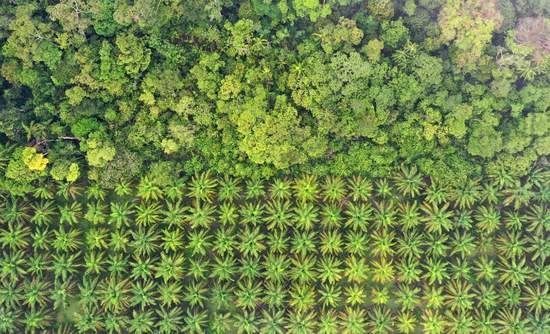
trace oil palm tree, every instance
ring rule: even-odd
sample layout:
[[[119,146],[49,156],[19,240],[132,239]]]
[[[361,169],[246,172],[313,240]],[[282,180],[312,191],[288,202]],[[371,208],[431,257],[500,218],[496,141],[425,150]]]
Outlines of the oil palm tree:
[[[193,206],[187,209],[188,213],[184,216],[186,221],[190,224],[191,228],[195,229],[200,227],[205,228],[209,228],[214,221],[216,212],[215,207],[207,202],[201,204],[199,201],[195,201]]]
[[[175,178],[177,179],[171,181],[168,185],[164,187],[163,192],[170,201],[180,201],[184,198],[185,192],[184,193],[185,187],[185,179],[183,178]]]
[[[151,201],[156,201],[163,198],[164,194],[160,186],[159,186],[152,180],[147,176],[143,176],[140,181],[137,188],[137,196],[146,202]]]
[[[328,202],[333,202],[337,203],[343,200],[346,195],[346,185],[344,181],[341,177],[335,176],[327,176],[324,180],[322,187],[322,195],[323,201]]]
[[[321,225],[325,228],[336,228],[340,227],[341,221],[343,220],[342,209],[338,205],[330,204],[323,204],[321,208]]]
[[[284,230],[291,223],[293,218],[293,214],[291,206],[288,201],[280,201],[276,200],[268,202],[266,209],[267,216],[266,214],[265,220],[268,224],[267,226],[269,230],[279,229],[280,230]]]
[[[254,199],[260,199],[265,193],[264,185],[264,181],[261,178],[255,177],[245,181],[246,188],[245,193],[245,197],[247,200]]]
[[[352,202],[347,205],[345,213],[348,217],[346,221],[345,226],[355,231],[357,230],[366,231],[370,221],[373,217],[373,212],[372,208],[368,205],[364,203],[359,203],[355,204]]]
[[[293,187],[294,192],[296,199],[300,202],[311,202],[316,200],[319,192],[318,182],[315,176],[311,175],[303,175],[303,176],[295,180]]]
[[[319,216],[318,210],[316,206],[312,203],[303,202],[299,202],[294,209],[294,214],[293,216],[295,221],[296,227],[305,230],[311,230],[316,225],[319,220],[318,216]]]
[[[342,333],[349,334],[361,334],[366,332],[367,324],[367,315],[364,309],[360,308],[354,308],[347,306],[339,315]]]
[[[348,186],[350,198],[354,201],[367,201],[370,197],[373,189],[370,181],[366,178],[356,175],[348,179]]]
[[[157,320],[155,326],[159,334],[164,334],[177,333],[183,324],[183,310],[179,307],[165,309],[163,306],[155,311],[157,316]]]
[[[404,165],[402,165],[399,174],[393,179],[396,187],[399,192],[404,195],[413,198],[419,195],[422,190],[424,186],[424,182],[416,167],[415,166],[407,167]]]
[[[134,208],[133,204],[127,201],[118,202],[112,201],[110,205],[109,223],[114,225],[115,227],[119,228],[123,226],[128,226],[130,222],[131,216],[134,212]]]
[[[10,222],[6,228],[0,228],[0,244],[2,248],[12,250],[10,251],[23,250],[29,246],[29,242],[31,231],[30,227],[18,224],[15,224]]]
[[[159,223],[162,218],[162,209],[160,205],[156,203],[152,203],[142,202],[135,207],[136,211],[135,222],[137,226],[150,226]]]
[[[239,184],[240,180],[238,179],[226,176],[219,182],[219,187],[218,198],[222,201],[227,201],[231,202],[236,200],[240,198],[241,192],[241,188]]]
[[[270,187],[270,191],[269,189],[271,199],[275,200],[284,201],[289,200],[292,196],[292,186],[289,180],[283,179],[276,179],[271,183]]]

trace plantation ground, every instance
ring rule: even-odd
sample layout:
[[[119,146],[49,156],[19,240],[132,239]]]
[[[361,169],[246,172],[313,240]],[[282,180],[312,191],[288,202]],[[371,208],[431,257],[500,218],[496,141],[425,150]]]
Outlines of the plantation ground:
[[[162,188],[144,177],[136,184],[120,183],[110,192],[93,183],[86,187],[73,184],[44,184],[22,197],[3,196],[0,226],[0,333],[366,333],[549,333],[550,229],[548,174],[539,170],[518,181],[499,174],[485,180],[473,180],[454,190],[418,174],[415,168],[404,168],[395,177],[379,179],[302,176],[296,179],[243,180],[199,174]]]

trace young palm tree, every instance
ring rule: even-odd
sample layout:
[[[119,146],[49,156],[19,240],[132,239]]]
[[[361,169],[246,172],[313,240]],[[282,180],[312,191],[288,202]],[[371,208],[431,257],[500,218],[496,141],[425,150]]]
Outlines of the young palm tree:
[[[158,243],[159,239],[159,235],[156,233],[154,228],[147,229],[140,227],[135,230],[131,230],[132,241],[130,242],[130,246],[132,249],[134,254],[138,256],[146,255],[150,255],[159,247]]]
[[[421,175],[418,172],[416,166],[408,167],[402,164],[399,175],[394,178],[394,182],[399,192],[400,193],[413,198],[419,195],[422,190],[424,186],[424,182]]]
[[[188,303],[191,308],[200,307],[200,308],[204,307],[204,303],[208,300],[206,294],[208,290],[205,286],[204,282],[197,282],[193,281],[186,285],[184,295],[184,300]]]
[[[88,201],[86,214],[83,217],[93,225],[103,224],[107,221],[106,208],[106,207],[102,202],[98,201],[99,202],[89,202]]]
[[[425,272],[424,273],[423,278],[427,280],[430,285],[434,284],[436,281],[439,285],[450,277],[447,271],[447,262],[442,260],[438,258],[433,258],[431,257],[426,260],[424,267]]]
[[[373,255],[381,257],[387,257],[392,255],[395,251],[395,239],[396,237],[394,232],[381,229],[383,230],[377,230],[372,233],[372,242],[373,246],[371,251]]]
[[[245,181],[246,187],[245,195],[245,199],[249,200],[252,199],[259,199],[263,197],[265,193],[264,184],[263,180],[260,178],[255,177]]]
[[[310,286],[306,284],[293,284],[290,289],[289,295],[290,295],[289,301],[288,303],[290,307],[292,307],[295,312],[305,312],[309,311],[313,309],[316,303],[316,297],[315,290]]]
[[[315,329],[314,331],[316,325],[315,314],[310,312],[306,313],[298,312],[290,312],[287,318],[287,324],[285,328],[287,329],[287,334],[315,334]]]
[[[156,183],[147,176],[143,176],[138,185],[137,192],[137,196],[143,200],[147,202],[152,200],[156,201],[163,198],[164,195],[162,190]]]
[[[539,205],[535,204],[528,209],[527,216],[528,227],[527,228],[528,231],[539,235],[550,232],[550,212],[549,208],[545,205]]]
[[[106,261],[107,269],[109,276],[117,278],[127,274],[128,263],[128,259],[121,253],[115,253],[110,255]]]
[[[394,268],[391,260],[387,261],[384,257],[379,260],[373,261],[371,267],[372,265],[372,277],[373,281],[378,283],[385,284],[389,283],[394,280]]]
[[[437,311],[433,311],[427,308],[422,315],[422,321],[423,333],[430,334],[443,334],[446,327],[446,323],[445,320],[441,314]]]
[[[236,236],[234,232],[233,228],[219,228],[216,232],[212,250],[218,255],[232,254],[233,250],[236,246]]]
[[[335,284],[341,280],[343,276],[342,261],[337,258],[330,256],[325,257],[321,257],[317,265],[317,270],[319,277],[320,281],[323,283]]]
[[[144,280],[148,280],[152,279],[155,271],[154,259],[153,261],[150,257],[145,257],[143,258],[139,256],[134,255],[131,264],[130,262],[131,270],[129,277],[133,280],[139,279]]]
[[[69,276],[76,274],[79,270],[81,266],[79,261],[80,251],[75,253],[67,254],[54,254],[52,258],[53,258],[52,265],[50,269],[53,273],[55,279],[67,280]]]
[[[62,207],[58,205],[59,215],[59,224],[67,223],[70,225],[74,225],[78,223],[80,218],[82,214],[82,208],[79,202],[72,202],[71,205],[67,204]]]
[[[262,313],[260,321],[260,332],[264,334],[284,334],[285,332],[284,328],[286,323],[283,310],[279,310],[275,312],[269,312],[266,310],[262,310]]]
[[[339,206],[332,204],[323,204],[321,212],[321,225],[325,228],[329,229],[330,228],[336,228],[340,227],[341,222],[343,218],[342,215],[342,210]]]
[[[207,322],[207,313],[204,311],[198,312],[193,310],[189,308],[184,318],[184,322],[183,331],[190,334],[201,334],[205,333],[205,329]]]
[[[18,328],[19,322],[21,318],[21,314],[20,311],[16,311],[8,309],[9,308],[0,307],[0,332],[3,333],[12,334],[16,333]]]
[[[106,193],[104,189],[97,183],[91,183],[86,190],[86,196],[88,200],[103,201],[105,200]]]
[[[246,310],[242,313],[237,313],[234,317],[234,321],[237,333],[242,334],[252,334],[257,333],[259,328],[258,325],[258,321],[255,314],[254,310],[248,311],[250,310]]]
[[[294,190],[296,199],[300,202],[311,202],[316,200],[319,192],[318,187],[318,183],[316,177],[312,175],[305,175],[300,178],[295,180],[293,188]]]
[[[477,200],[479,200],[481,187],[479,185],[479,180],[470,180],[466,182],[460,187],[453,190],[453,195],[456,208],[457,207],[460,209],[470,209]]]
[[[408,258],[402,258],[400,263],[397,266],[397,274],[398,280],[406,284],[417,283],[420,279],[420,275],[422,272],[420,269],[420,262],[416,259],[410,257]]]
[[[288,246],[287,248],[289,238],[286,235],[285,231],[275,231],[268,234],[267,245],[267,249],[268,249],[270,253],[275,253],[284,254],[287,250]]]
[[[211,247],[210,236],[205,230],[194,230],[189,232],[189,235],[187,244],[187,248],[191,253],[192,257],[193,256],[198,254],[204,256]]]
[[[166,334],[177,333],[183,324],[183,313],[182,308],[178,307],[166,309],[162,307],[156,310],[157,318],[156,326],[155,326],[160,334]]]
[[[217,312],[231,308],[234,304],[234,296],[233,286],[229,284],[214,283],[210,290],[210,294],[208,303],[213,306],[214,310]]]
[[[121,181],[115,184],[115,186],[114,191],[117,196],[122,197],[130,196],[133,192],[131,183],[129,181],[125,180],[121,180]]]
[[[441,183],[436,180],[431,180],[429,186],[425,189],[424,193],[425,197],[425,201],[432,205],[438,206],[448,201],[450,193],[448,187]]]
[[[266,209],[267,213],[265,220],[268,224],[267,226],[270,231],[276,229],[281,230],[285,230],[290,224],[293,218],[293,214],[290,203],[287,201],[280,201],[277,200],[268,202]]]
[[[179,305],[183,299],[182,294],[183,289],[180,282],[160,282],[157,284],[158,288],[158,294],[157,301],[160,303],[161,307],[168,307],[173,308],[173,306]]]
[[[105,260],[105,252],[99,252],[89,251],[85,253],[84,259],[84,263],[83,265],[85,274],[94,275],[100,276],[105,270],[106,261]]]
[[[182,230],[178,229],[171,229],[167,228],[162,230],[162,234],[161,239],[162,243],[161,246],[165,252],[171,252],[175,253],[181,251],[184,247],[183,238],[183,234]]]
[[[290,181],[289,181],[285,179],[275,179],[270,186],[270,195],[271,199],[280,201],[284,201],[289,200],[292,196],[292,187]]]
[[[311,256],[304,257],[295,257],[291,259],[292,265],[290,271],[290,276],[292,280],[302,284],[306,284],[314,280],[316,276],[316,270],[315,272],[316,262],[316,258]]]
[[[130,282],[129,293],[130,296],[129,301],[130,307],[136,307],[142,309],[149,307],[156,304],[155,296],[156,292],[156,284],[152,281],[133,281]]]
[[[21,322],[24,328],[24,333],[35,333],[44,332],[49,325],[52,321],[52,316],[43,309],[31,309],[23,314],[23,318]]]
[[[408,311],[404,311],[399,313],[396,318],[396,327],[399,332],[405,334],[415,333],[417,328],[417,319],[415,315]]]
[[[51,200],[54,198],[54,194],[51,188],[47,185],[41,185],[37,187],[36,187],[34,191],[33,192],[33,197],[36,199],[47,200]]]
[[[343,248],[342,246],[343,244],[340,233],[336,230],[328,230],[330,231],[325,231],[321,233],[320,238],[320,251],[323,256],[330,255],[338,255],[342,252]]]
[[[218,213],[218,217],[221,224],[226,225],[234,225],[237,223],[239,216],[237,209],[239,209],[234,204],[227,202],[225,202],[220,205],[219,206]]]
[[[303,256],[310,254],[315,254],[316,248],[316,233],[309,231],[299,232],[301,231],[295,231],[293,234],[291,246],[291,252]]]
[[[360,286],[356,284],[351,284],[353,285],[348,285],[344,288],[345,298],[345,303],[350,306],[354,306],[363,305],[367,299],[367,295],[363,288],[363,287]]]
[[[355,231],[359,230],[366,231],[370,221],[371,221],[373,212],[372,208],[368,205],[364,203],[359,203],[355,204],[353,202],[349,203],[345,212],[348,217],[345,226],[350,228]]]
[[[499,296],[493,284],[480,284],[474,291],[474,295],[477,302],[476,305],[480,305],[482,307],[486,310],[491,310],[495,309],[498,305],[499,301]]]
[[[492,207],[480,206],[475,213],[474,217],[477,221],[477,225],[481,231],[485,233],[490,234],[494,233],[499,227],[501,216],[499,211]]]
[[[26,203],[22,204],[18,203],[17,199],[13,198],[5,204],[3,209],[0,215],[0,219],[1,219],[5,222],[9,223],[22,224],[27,221],[28,221],[30,217],[28,213],[29,209]]]
[[[365,256],[367,252],[368,238],[368,234],[361,232],[349,231],[345,237],[346,241],[345,246],[345,251],[349,254],[361,256]]]
[[[328,202],[332,202],[337,203],[343,200],[346,195],[346,186],[344,181],[341,177],[335,176],[327,176],[324,180],[322,187],[322,195],[323,201]]]
[[[264,257],[263,265],[264,269],[263,273],[265,278],[270,281],[281,283],[287,278],[287,273],[290,266],[290,261],[286,255],[276,254],[271,253]]]
[[[461,258],[469,257],[469,256],[473,255],[476,250],[476,245],[474,236],[467,232],[462,232],[456,231],[453,233],[453,237],[451,241],[451,255],[459,254]]]
[[[518,287],[524,285],[527,281],[531,279],[531,274],[532,270],[527,266],[526,262],[526,258],[522,258],[516,259],[517,258],[507,259],[500,256],[499,266],[500,272],[499,279],[502,284],[508,284],[514,287]]]
[[[162,209],[160,205],[156,203],[148,203],[144,202],[137,205],[136,208],[136,214],[135,221],[136,225],[141,226],[150,226],[159,223],[162,217]]]
[[[245,256],[251,256],[255,257],[259,256],[261,252],[265,251],[265,246],[264,242],[265,236],[260,230],[258,226],[251,230],[247,225],[242,231],[240,235],[240,242],[238,245],[238,249],[241,254]]]
[[[53,239],[52,245],[55,250],[59,252],[72,252],[77,251],[80,247],[82,243],[80,239],[80,230],[71,228],[67,232],[64,226],[60,225],[58,229],[53,232],[54,236],[54,241]]]
[[[393,326],[394,320],[392,314],[388,308],[376,307],[369,312],[369,319],[368,323],[367,323],[371,333],[376,334],[386,334],[393,333]]]
[[[499,189],[492,183],[487,183],[483,184],[483,185],[480,196],[480,200],[490,205],[495,205],[501,201],[501,193]]]
[[[409,230],[411,231],[404,232],[402,236],[397,240],[398,242],[396,249],[397,254],[400,256],[408,259],[411,258],[419,259],[424,253],[423,246],[425,245],[425,241],[422,234],[419,233],[415,230]]]
[[[370,198],[372,191],[372,185],[369,180],[360,176],[352,176],[348,181],[348,186],[350,198],[354,201],[366,201]]]
[[[368,277],[368,266],[365,259],[362,257],[357,257],[352,255],[346,258],[345,264],[346,266],[344,270],[344,275],[349,282],[354,282],[360,284],[366,281]]]
[[[489,258],[485,255],[481,255],[478,259],[475,260],[474,267],[475,275],[477,280],[483,280],[489,282],[494,280],[497,276],[497,269],[493,260]]]
[[[423,220],[425,224],[427,231],[431,233],[435,232],[439,233],[450,230],[453,225],[451,218],[453,217],[453,212],[448,209],[448,204],[444,204],[442,207],[426,204],[428,203],[423,203],[420,209],[424,212]]]
[[[260,202],[255,203],[249,202],[241,206],[241,214],[242,218],[241,219],[242,223],[251,225],[255,226],[261,222],[263,218],[264,210],[264,205]]]
[[[184,221],[185,217],[185,212],[186,208],[182,205],[181,199],[176,202],[166,202],[166,208],[162,211],[163,217],[164,215],[163,221],[171,226],[178,226]]]
[[[92,227],[85,232],[85,242],[86,248],[90,250],[99,249],[106,249],[108,245],[109,230],[104,228],[98,228]]]
[[[512,309],[504,308],[498,312],[497,317],[496,324],[498,329],[498,333],[511,334],[528,334],[528,324],[527,319],[524,318],[522,314],[522,310],[518,308]]]
[[[403,202],[399,203],[398,210],[398,220],[400,224],[404,230],[409,230],[414,228],[418,226],[421,222],[421,217],[418,204],[415,200],[414,202]]]
[[[384,199],[388,199],[392,197],[392,188],[390,184],[386,178],[380,178],[375,181],[376,194],[381,198]]]
[[[109,278],[101,282],[100,282],[97,288],[97,292],[100,297],[99,301],[104,310],[120,313],[128,309],[129,305],[129,282],[126,280],[118,280],[111,278]]]
[[[179,201],[183,200],[185,194],[184,190],[185,186],[185,179],[181,178],[178,178],[174,180],[163,189],[163,192],[170,201]]]
[[[110,208],[109,223],[115,225],[116,228],[119,228],[123,226],[129,226],[131,215],[134,213],[133,204],[127,201],[117,202],[114,201],[110,203]]]
[[[316,225],[319,220],[318,215],[318,210],[315,204],[310,203],[300,202],[294,209],[294,216],[296,227],[304,230],[308,230],[312,229]]]
[[[121,253],[125,253],[129,245],[130,237],[130,232],[126,229],[122,228],[120,229],[116,229],[111,233],[110,237],[110,241],[109,248],[115,252]]]
[[[195,201],[194,206],[187,208],[189,213],[185,215],[186,221],[190,223],[192,229],[196,229],[200,227],[205,228],[209,228],[214,221],[215,217],[215,207],[207,202],[204,202],[202,205],[199,201]]]
[[[136,310],[132,310],[132,315],[128,321],[128,328],[131,333],[141,334],[152,333],[155,324],[153,311],[147,310]]]
[[[240,198],[241,188],[239,184],[240,180],[226,176],[219,182],[220,186],[218,194],[218,198],[222,201],[227,201],[231,202]]]
[[[396,211],[393,206],[393,201],[381,201],[374,203],[375,210],[374,211],[374,226],[377,228],[385,228],[390,227],[394,225],[396,221],[395,214],[396,216]]]
[[[339,315],[342,333],[349,334],[359,334],[366,333],[367,321],[366,323],[367,316],[364,309],[348,307],[347,305],[344,310]]]
[[[0,228],[0,244],[4,249],[9,248],[11,251],[22,250],[26,249],[29,245],[29,239],[31,231],[30,227],[18,224],[16,225],[10,222],[6,228]]]
[[[183,275],[183,264],[185,259],[182,254],[168,255],[164,252],[160,254],[160,258],[155,268],[156,272],[155,274],[155,278],[162,278],[163,282],[167,282],[171,280],[179,280]]]
[[[237,284],[237,288],[235,292],[235,305],[243,310],[254,310],[261,302],[261,298],[262,292],[261,285],[251,280],[247,279],[246,280],[238,281]]]
[[[264,294],[264,302],[270,310],[278,310],[282,308],[285,304],[287,291],[286,287],[284,288],[282,284],[269,281],[265,283]]]
[[[321,284],[318,291],[319,295],[319,302],[324,309],[334,309],[341,305],[341,297],[342,293],[339,285],[327,284]]]
[[[75,199],[82,194],[83,188],[80,186],[74,183],[70,182],[60,182],[62,183],[58,183],[58,189],[56,193],[57,196],[61,197],[66,201],[70,200],[68,199],[77,200]]]
[[[471,285],[464,281],[452,280],[447,286],[446,304],[450,309],[452,311],[459,311],[463,312],[468,311],[472,309],[474,305],[474,301],[473,301],[475,294],[471,292]]]

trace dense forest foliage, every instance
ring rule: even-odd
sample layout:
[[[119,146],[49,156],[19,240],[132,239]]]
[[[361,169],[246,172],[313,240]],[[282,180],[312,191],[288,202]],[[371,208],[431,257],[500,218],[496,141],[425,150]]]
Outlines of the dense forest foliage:
[[[545,168],[550,150],[550,22],[550,2],[545,0],[246,0],[5,0],[0,7],[0,143],[1,185],[23,192],[33,181],[48,177],[58,181],[93,180],[106,187],[147,174],[161,186],[181,172],[188,175],[205,170],[241,177],[307,173],[312,174],[387,176],[403,162],[416,164],[422,173],[454,184],[489,173],[504,173],[521,178],[535,166]]]

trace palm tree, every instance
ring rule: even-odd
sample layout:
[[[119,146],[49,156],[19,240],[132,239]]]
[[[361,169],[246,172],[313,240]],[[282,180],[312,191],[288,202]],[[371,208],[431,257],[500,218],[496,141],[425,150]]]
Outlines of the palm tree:
[[[179,305],[183,299],[182,294],[183,289],[180,282],[162,282],[162,281],[158,283],[158,294],[157,301],[160,303],[161,307],[169,307],[173,309],[173,306]]]
[[[224,228],[222,227],[217,230],[215,235],[215,239],[213,243],[213,251],[217,253],[218,255],[222,255],[231,254],[233,250],[236,246],[236,236],[234,232],[233,228]]]
[[[320,282],[325,283],[334,284],[340,281],[343,276],[342,261],[332,256],[325,257],[321,257],[317,265],[317,273],[318,271]]]
[[[237,212],[237,207],[233,204],[229,202],[225,202],[220,205],[219,204],[218,214],[219,220],[221,224],[226,225],[234,225],[236,224],[239,217],[238,210]]]
[[[312,203],[299,202],[294,209],[294,216],[295,222],[297,227],[301,229],[308,230],[312,229],[318,222],[318,211],[317,206]]]
[[[334,309],[341,305],[341,290],[339,285],[334,284],[322,284],[319,289],[319,301],[323,309]]]
[[[344,310],[339,315],[342,333],[347,334],[361,334],[366,332],[367,322],[366,323],[367,316],[364,309],[348,307],[347,305]]]
[[[348,179],[348,184],[349,194],[353,201],[367,201],[371,195],[372,191],[372,185],[369,180],[360,176],[353,176]]]
[[[119,202],[112,201],[110,204],[110,208],[109,223],[114,224],[118,228],[124,226],[128,226],[130,221],[131,216],[134,212],[133,208],[133,204],[127,201]]]
[[[117,196],[122,197],[130,196],[132,193],[132,186],[130,182],[125,180],[121,180],[121,181],[115,184],[115,186],[114,191]]]
[[[155,278],[161,278],[165,282],[172,280],[179,280],[183,275],[183,264],[185,259],[181,253],[179,254],[169,255],[164,252],[160,253],[160,258],[155,267]]]
[[[184,299],[189,305],[192,308],[198,307],[202,308],[207,300],[206,294],[208,290],[207,290],[205,286],[204,281],[200,282],[192,281],[185,287]]]
[[[196,229],[200,227],[209,228],[214,221],[215,207],[207,202],[202,204],[201,205],[199,201],[195,201],[194,206],[187,208],[189,213],[185,215],[186,221],[190,223],[192,229]]]
[[[436,180],[431,180],[430,185],[424,190],[425,199],[429,204],[438,206],[448,201],[449,197],[449,191],[448,187],[444,185],[440,182]]]
[[[159,235],[156,233],[154,228],[146,229],[142,227],[139,227],[135,230],[131,230],[132,241],[129,243],[132,249],[134,254],[138,256],[146,255],[150,255],[159,247],[158,245]]]
[[[357,230],[366,231],[369,222],[372,218],[372,214],[373,210],[370,206],[364,203],[359,203],[355,204],[353,202],[349,203],[345,212],[348,217],[345,226],[350,228],[355,231]]]
[[[498,333],[507,334],[525,334],[529,333],[527,320],[522,316],[522,312],[520,308],[513,309],[504,308],[498,312],[497,317],[496,323],[498,327]]]
[[[367,296],[363,288],[363,287],[360,286],[356,284],[351,284],[353,285],[348,285],[344,288],[345,296],[346,296],[345,301],[346,304],[352,306],[356,306],[364,304],[367,298]]]
[[[505,188],[503,192],[505,197],[504,196],[503,205],[506,206],[513,204],[514,209],[517,210],[521,207],[529,204],[529,202],[534,196],[532,189],[532,184],[526,181],[523,185],[520,180],[516,180],[512,187]]]
[[[313,309],[316,303],[316,296],[315,291],[310,285],[296,283],[291,286],[289,294],[290,296],[288,304],[292,307],[295,312],[305,312],[309,311]]]
[[[183,200],[185,193],[184,194],[185,183],[185,179],[181,178],[177,178],[165,187],[163,191],[166,195],[166,196],[169,200],[178,202],[182,200]]]
[[[29,244],[29,238],[31,231],[30,227],[22,225],[15,225],[10,222],[6,228],[0,228],[0,244],[4,249],[8,247],[11,251],[22,250],[27,248]]]
[[[376,192],[379,197],[383,199],[388,199],[392,197],[392,189],[390,184],[386,178],[380,178],[375,181]]]
[[[318,325],[318,334],[335,334],[339,333],[339,323],[337,315],[334,310],[329,310],[324,312],[319,316]]]
[[[58,190],[56,193],[57,196],[62,197],[66,202],[70,197],[73,201],[74,200],[79,196],[80,196],[83,190],[82,187],[74,183],[70,182],[60,182],[62,183],[58,183]]]
[[[404,230],[409,230],[414,228],[418,226],[421,222],[421,216],[419,210],[418,203],[415,201],[411,202],[403,202],[399,203],[398,210],[399,221]]]
[[[100,297],[99,301],[104,310],[116,312],[121,313],[128,309],[129,305],[129,282],[126,280],[117,280],[112,278],[108,278],[100,283],[97,288]]]
[[[247,224],[254,225],[254,226],[261,222],[263,217],[264,211],[264,205],[260,202],[255,203],[249,202],[240,207],[241,211],[242,220],[241,218],[242,223]]]
[[[19,311],[15,311],[8,308],[0,307],[0,332],[3,333],[12,334],[17,332],[18,327],[21,315]]]
[[[260,257],[240,257],[240,266],[238,270],[240,274],[239,280],[240,279],[256,280],[261,277],[261,270]]]
[[[310,312],[306,313],[298,312],[290,312],[287,318],[287,324],[285,328],[287,329],[287,334],[313,334],[315,333],[314,329],[316,325],[315,315]]]
[[[406,196],[413,198],[419,195],[421,191],[424,186],[424,183],[420,174],[419,175],[416,166],[408,167],[402,164],[399,175],[394,178],[394,182],[396,186],[398,191]]]
[[[263,309],[260,321],[260,332],[264,334],[285,334],[285,321],[284,313],[281,309],[275,312],[270,312]]]
[[[363,256],[365,256],[367,249],[368,241],[368,237],[366,233],[358,231],[358,232],[353,231],[349,231],[344,238],[346,238],[345,249],[348,254]]]
[[[132,317],[128,321],[128,329],[133,333],[139,334],[152,333],[155,324],[153,312],[149,310],[137,310],[133,309],[132,312]]]
[[[231,202],[240,198],[241,188],[239,184],[239,179],[232,178],[226,175],[220,182],[220,188],[218,194],[219,199],[222,201],[227,201]]]
[[[401,312],[397,315],[396,320],[396,328],[397,328],[399,332],[406,334],[414,333],[416,331],[417,327],[417,317],[410,312],[406,311],[405,312]]]
[[[59,223],[62,224],[66,222],[70,225],[74,225],[78,223],[80,218],[82,214],[82,208],[79,202],[72,202],[70,205],[66,204],[62,207],[58,205],[59,215]]]
[[[99,201],[95,202],[89,202],[88,201],[86,214],[83,217],[93,225],[96,225],[105,223],[107,219],[106,213],[106,207],[102,202]]]
[[[368,266],[364,258],[362,257],[357,257],[352,255],[352,256],[347,257],[346,262],[345,260],[346,267],[344,271],[344,274],[347,278],[349,282],[353,282],[361,284],[367,280]]]
[[[423,312],[422,317],[423,333],[430,334],[442,334],[446,327],[446,322],[443,317],[439,312],[430,310],[431,309],[427,309]]]
[[[271,281],[265,282],[264,291],[264,302],[270,310],[278,310],[282,308],[285,303],[286,299],[286,288],[283,288],[283,285],[279,283],[275,283]]]
[[[293,188],[295,192],[296,199],[300,202],[310,202],[315,201],[318,195],[318,185],[316,177],[312,175],[305,175],[300,178],[295,180]]]
[[[184,318],[184,325],[183,329],[185,333],[194,334],[201,334],[205,333],[205,329],[207,322],[207,313],[204,311],[200,312],[194,311],[189,308]]]
[[[189,232],[188,240],[187,244],[187,248],[193,256],[197,254],[204,256],[207,252],[211,246],[210,238],[211,236],[204,230],[194,230]]]
[[[525,284],[529,280],[531,279],[530,275],[532,270],[527,266],[525,258],[521,258],[517,259],[515,258],[507,259],[500,256],[499,267],[500,271],[499,280],[504,284],[509,284],[514,287],[517,287]]]
[[[412,230],[403,233],[402,237],[398,238],[397,250],[396,251],[398,255],[407,259],[412,258],[419,259],[423,253],[423,249],[422,248],[425,244],[425,242],[422,234],[418,233],[416,230]]]
[[[321,212],[321,225],[325,228],[336,228],[340,227],[340,225],[342,218],[342,210],[339,206],[332,204],[323,204]]]
[[[261,252],[265,251],[265,246],[264,242],[265,236],[260,230],[258,226],[251,230],[247,225],[242,231],[240,235],[240,242],[238,245],[238,249],[242,255],[247,256],[251,255],[251,256],[255,257],[259,256]]]
[[[338,231],[334,230],[328,230],[330,231],[325,231],[321,233],[320,238],[320,251],[323,256],[328,255],[338,255],[343,251],[341,235]]]
[[[301,231],[295,231],[293,234],[291,248],[291,253],[298,254],[302,256],[306,256],[308,254],[314,254],[316,250],[316,233],[309,231],[299,232]]]
[[[478,288],[474,290],[474,296],[477,301],[476,305],[480,305],[486,310],[490,310],[494,309],[498,306],[499,300],[499,296],[496,292],[493,284],[485,285],[487,284],[480,284]]]
[[[285,230],[287,226],[292,222],[293,216],[290,203],[287,201],[280,201],[277,200],[268,202],[266,209],[267,213],[265,220],[268,224],[267,226],[269,230],[279,229],[280,230]]]
[[[475,213],[474,217],[477,221],[477,225],[481,231],[485,233],[490,234],[494,233],[499,227],[500,221],[501,219],[500,212],[495,209],[494,207],[480,206]]]
[[[270,195],[271,199],[275,200],[284,201],[289,200],[292,196],[292,188],[291,184],[288,180],[284,179],[275,179],[270,186]]]
[[[322,185],[323,201],[328,202],[339,202],[345,197],[346,193],[346,186],[344,181],[341,177],[335,176],[326,176]]]
[[[450,230],[453,225],[451,219],[453,216],[453,212],[448,209],[448,204],[445,204],[441,207],[434,205],[423,203],[421,209],[425,215],[423,218],[427,231],[431,233],[441,233]]]
[[[416,283],[416,282],[420,281],[420,275],[422,271],[420,269],[420,263],[417,259],[409,258],[402,258],[400,263],[397,266],[397,273],[398,280],[406,284]]]
[[[138,184],[137,195],[138,197],[147,202],[152,200],[156,201],[160,199],[164,196],[162,189],[156,184],[147,176],[143,176]]]
[[[161,206],[156,203],[149,203],[145,202],[137,205],[136,208],[136,214],[135,221],[136,225],[141,226],[149,226],[157,223],[161,221],[162,213]]]
[[[392,314],[388,308],[375,307],[369,314],[369,319],[368,324],[371,333],[376,334],[386,334],[393,333],[393,326],[394,320]]]
[[[156,326],[158,333],[165,334],[176,333],[181,327],[183,323],[183,319],[182,308],[178,307],[166,309],[162,307],[156,310],[157,318]]]
[[[449,307],[451,311],[459,311],[464,312],[468,311],[472,309],[474,305],[473,300],[475,294],[471,292],[471,285],[464,281],[452,280],[447,286],[447,290],[446,303]]]
[[[86,196],[88,200],[104,201],[105,199],[106,193],[104,189],[97,183],[93,183],[87,187]]]
[[[475,202],[479,199],[481,189],[479,185],[479,180],[467,180],[461,187],[454,189],[453,195],[456,207],[460,209],[470,209]]]
[[[292,280],[301,283],[305,284],[310,282],[314,280],[316,276],[315,268],[316,266],[316,258],[311,256],[307,256],[303,257],[295,257],[291,259],[292,265],[290,271],[290,276]]]
[[[260,199],[265,193],[263,181],[261,178],[254,177],[254,178],[246,180],[245,183],[246,185],[245,198],[249,200],[252,199]]]
[[[136,307],[140,309],[144,309],[156,304],[155,296],[156,284],[152,281],[142,281],[131,281],[129,291],[130,297],[129,301],[130,307]]]

